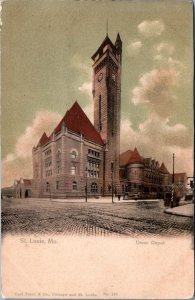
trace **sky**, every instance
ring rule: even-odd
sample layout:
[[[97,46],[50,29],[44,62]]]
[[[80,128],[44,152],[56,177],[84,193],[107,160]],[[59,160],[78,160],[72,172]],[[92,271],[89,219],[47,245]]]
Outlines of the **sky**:
[[[70,106],[77,100],[88,116],[93,122],[93,103],[91,90],[92,62],[91,58],[106,36],[106,25],[108,19],[108,34],[113,43],[119,31],[123,43],[122,66],[121,119],[121,152],[136,147],[142,156],[152,158],[164,163],[172,173],[172,153],[175,153],[175,172],[187,172],[188,176],[193,176],[193,62],[192,1],[160,1],[136,1],[54,0],[16,0],[2,2],[2,86],[1,90],[2,98],[2,128],[1,132],[2,152],[2,186],[11,186],[15,178],[32,178],[32,148],[38,141],[43,132],[50,134]]]

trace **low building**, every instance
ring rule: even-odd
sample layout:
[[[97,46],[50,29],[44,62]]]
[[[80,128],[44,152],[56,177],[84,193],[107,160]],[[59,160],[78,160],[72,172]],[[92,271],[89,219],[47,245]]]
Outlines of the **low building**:
[[[147,197],[157,198],[155,197],[163,198],[166,191],[170,190],[170,184],[169,180],[170,178],[170,174],[167,169],[163,162],[160,166],[159,162],[151,158],[145,158],[141,156],[136,148],[133,150],[128,150],[120,155],[120,177],[121,189],[123,194],[128,194],[129,197],[137,195],[141,198],[149,198]]]
[[[14,183],[14,197],[17,198],[27,198],[31,197],[32,193],[32,180],[30,179],[26,179],[20,178],[19,180],[15,180]]]
[[[187,192],[187,188],[188,180],[187,175],[184,171],[183,173],[174,173],[174,188],[175,194],[179,197],[184,197]],[[170,174],[169,179],[170,186],[172,184],[173,176],[173,174]]]

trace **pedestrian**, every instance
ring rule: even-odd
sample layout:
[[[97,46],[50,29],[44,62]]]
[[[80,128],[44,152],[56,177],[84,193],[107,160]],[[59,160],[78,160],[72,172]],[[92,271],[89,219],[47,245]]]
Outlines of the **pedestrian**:
[[[119,193],[118,198],[119,202],[120,201],[121,195]]]

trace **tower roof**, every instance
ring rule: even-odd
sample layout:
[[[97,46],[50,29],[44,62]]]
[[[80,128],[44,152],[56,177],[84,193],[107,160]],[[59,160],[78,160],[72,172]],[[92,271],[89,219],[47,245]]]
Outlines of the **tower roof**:
[[[127,150],[127,151],[120,154],[120,166],[122,167],[126,166],[131,163],[140,163],[144,164],[143,158],[142,157],[139,153],[136,147],[135,148],[132,152],[132,150]]]
[[[108,34],[103,41],[102,43],[97,50],[92,56],[91,58],[94,60],[98,53],[102,53],[103,48],[107,45],[110,45],[114,51],[115,49],[116,51],[116,48],[114,44],[112,42],[108,36]]]
[[[133,152],[132,150],[128,150],[120,154],[120,165],[121,167],[125,166],[129,163],[131,156]]]
[[[119,33],[118,32],[115,44],[118,42],[122,43],[122,41]]]
[[[129,164],[130,163],[143,163],[143,159],[140,155],[136,147],[135,147],[133,152],[130,158]]]
[[[160,167],[160,171],[162,171],[164,173],[170,174],[169,173],[164,163],[165,162],[163,162]]]
[[[92,141],[98,144],[102,145],[104,144],[100,135],[96,130],[84,112],[80,106],[76,101],[72,106],[66,113],[65,115],[55,129],[54,128],[54,133],[55,133],[59,132],[62,128],[63,122],[66,126],[66,127],[76,133],[81,134],[87,139]]]

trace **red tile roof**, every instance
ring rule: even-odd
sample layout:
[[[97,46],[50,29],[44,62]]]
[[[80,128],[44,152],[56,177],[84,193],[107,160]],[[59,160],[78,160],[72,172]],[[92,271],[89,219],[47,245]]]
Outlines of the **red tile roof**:
[[[56,134],[62,129],[63,122],[67,128],[72,131],[79,134],[82,134],[85,139],[89,140],[98,144],[103,145],[104,143],[100,135],[96,130],[82,109],[76,101],[72,106],[66,113],[65,115],[54,130],[53,132]],[[52,134],[48,137],[47,136],[45,132],[44,132],[38,144],[42,146],[51,140]]]
[[[140,154],[139,153],[136,147],[135,147],[134,151],[130,150],[127,150],[127,151],[120,154],[120,167],[125,166],[131,163],[144,163],[144,161]]]
[[[164,163],[165,162],[163,162],[160,167],[160,172],[161,170],[164,174],[165,173],[169,174],[169,172],[166,167]]]
[[[129,162],[130,158],[132,154],[132,151],[131,150],[127,150],[127,151],[120,154],[120,166],[126,166]]]
[[[49,139],[45,132],[44,132],[40,139],[38,143],[38,146],[41,146],[47,143]]]
[[[143,159],[140,155],[136,147],[135,148],[130,158],[129,164],[130,163],[143,163]]]

